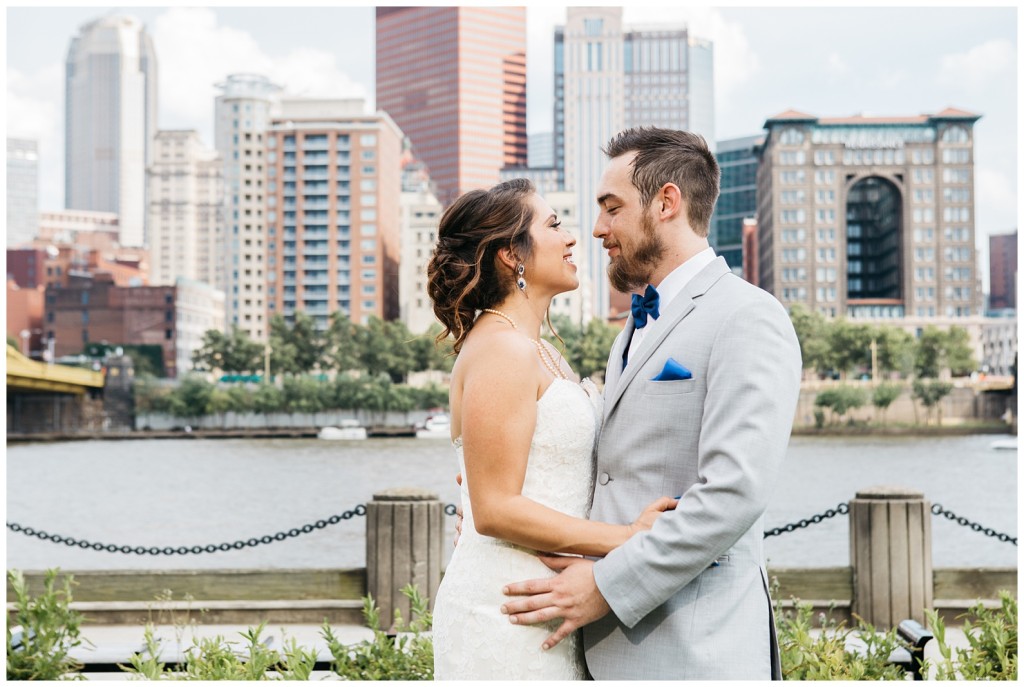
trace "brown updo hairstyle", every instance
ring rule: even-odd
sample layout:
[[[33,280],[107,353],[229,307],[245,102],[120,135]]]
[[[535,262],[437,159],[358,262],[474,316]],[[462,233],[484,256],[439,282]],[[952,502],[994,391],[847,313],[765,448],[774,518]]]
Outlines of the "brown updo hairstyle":
[[[428,282],[427,289],[436,316],[446,329],[437,336],[438,343],[451,335],[455,338],[454,351],[458,353],[475,320],[477,311],[494,306],[503,301],[514,287],[515,279],[512,272],[504,273],[497,254],[500,249],[507,247],[519,262],[525,262],[531,254],[532,240],[528,230],[533,220],[533,210],[527,199],[536,189],[529,179],[518,178],[500,183],[488,190],[474,190],[462,195],[444,212],[439,225],[437,245],[427,269]]]

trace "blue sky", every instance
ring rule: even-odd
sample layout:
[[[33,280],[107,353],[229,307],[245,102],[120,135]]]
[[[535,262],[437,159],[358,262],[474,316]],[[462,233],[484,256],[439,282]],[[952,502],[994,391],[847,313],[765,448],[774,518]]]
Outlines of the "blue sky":
[[[821,7],[626,7],[625,23],[639,26],[687,24],[693,33],[715,42],[716,133],[719,140],[758,133],[767,117],[793,107],[819,116],[921,114],[951,106],[983,114],[976,127],[976,206],[979,250],[987,250],[987,235],[1017,228],[1018,8],[1005,2],[1003,7],[978,8],[949,6],[831,8]],[[315,95],[365,95],[372,103],[374,87],[373,8],[333,5],[329,7],[130,7],[117,10],[140,17],[154,37],[160,72],[160,127],[196,128],[207,145],[212,145],[214,84],[233,71],[266,73],[292,93]],[[32,7],[6,9],[7,135],[39,138],[41,157],[40,202],[44,209],[58,208],[62,201],[63,63],[70,40],[81,24],[115,9],[107,7]],[[551,130],[552,97],[551,37],[554,25],[564,21],[564,6],[532,3],[528,6],[528,128],[531,133]]]

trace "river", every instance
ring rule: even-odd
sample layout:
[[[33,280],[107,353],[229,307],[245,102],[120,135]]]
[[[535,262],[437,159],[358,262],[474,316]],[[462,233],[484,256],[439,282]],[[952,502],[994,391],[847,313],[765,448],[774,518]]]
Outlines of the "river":
[[[341,513],[371,499],[373,492],[400,485],[434,489],[446,504],[457,499],[455,456],[445,440],[373,439],[357,443],[295,439],[265,440],[181,440],[68,441],[7,447],[7,521],[66,536],[117,545],[171,547],[224,543],[275,533]],[[887,483],[918,489],[932,502],[998,531],[1017,536],[1017,452],[989,448],[999,436],[938,437],[792,438],[780,480],[765,516],[767,529],[819,513],[853,497],[857,489]],[[75,549],[7,531],[7,567],[34,570],[58,566],[68,570],[228,568],[328,568],[365,566],[364,519],[357,517],[309,534],[245,550],[186,556],[143,556]],[[820,567],[848,565],[848,518],[841,515],[816,525],[765,540],[770,567]],[[935,567],[1011,567],[1017,565],[1017,548],[933,516],[933,558]]]

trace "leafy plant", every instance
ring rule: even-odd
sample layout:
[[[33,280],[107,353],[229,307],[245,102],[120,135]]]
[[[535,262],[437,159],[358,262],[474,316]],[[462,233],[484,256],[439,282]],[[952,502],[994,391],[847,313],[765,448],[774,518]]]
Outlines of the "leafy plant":
[[[31,599],[22,571],[8,570],[8,580],[15,595],[15,613],[8,623],[6,632],[7,648],[7,668],[6,675],[8,680],[54,680],[82,676],[73,674],[82,667],[68,655],[72,649],[82,644],[80,637],[81,614],[71,608],[73,580],[71,576],[64,577],[62,586],[57,586],[58,568],[45,571],[42,593]],[[21,626],[20,643],[16,643],[13,626]]]
[[[871,403],[878,409],[883,425],[885,424],[885,415],[887,408],[903,393],[903,387],[897,384],[883,383],[873,389]]]
[[[433,680],[433,646],[431,638],[422,634],[431,627],[432,617],[428,608],[428,602],[413,585],[408,585],[400,591],[411,601],[412,621],[406,626],[397,608],[394,617],[394,627],[398,633],[393,638],[380,628],[380,612],[371,596],[366,596],[363,601],[363,614],[369,628],[373,631],[374,638],[353,646],[346,646],[339,641],[330,628],[329,624],[325,622],[321,632],[333,657],[332,670],[344,680]]]
[[[934,669],[936,680],[1016,680],[1018,658],[1017,601],[1008,591],[999,591],[1000,609],[988,609],[980,602],[973,606],[964,615],[963,632],[969,644],[968,648],[953,648],[946,642],[945,624],[935,610],[925,610],[929,625],[933,631],[941,659],[934,662],[925,661],[925,670]]]
[[[941,425],[942,421],[941,408],[940,404],[943,398],[951,393],[953,389],[953,385],[948,382],[937,380],[924,380],[918,379],[913,381],[912,390],[912,397],[917,400],[920,400],[926,409],[926,424],[930,417],[932,408],[937,408],[937,416],[938,424]]]
[[[812,605],[795,599],[796,609],[786,611],[777,605],[776,614],[783,680],[903,680],[906,672],[899,666],[887,662],[894,649],[904,646],[893,629],[885,633],[878,633],[875,628],[858,617],[856,628],[846,628],[845,621],[837,623],[830,615],[820,614],[821,631],[812,631]],[[846,647],[853,633],[863,646],[863,650],[851,651]]]
[[[867,395],[865,390],[857,387],[842,385],[823,390],[818,394],[814,402],[815,406],[831,409],[834,418],[839,419],[850,410],[862,407],[867,401]]]

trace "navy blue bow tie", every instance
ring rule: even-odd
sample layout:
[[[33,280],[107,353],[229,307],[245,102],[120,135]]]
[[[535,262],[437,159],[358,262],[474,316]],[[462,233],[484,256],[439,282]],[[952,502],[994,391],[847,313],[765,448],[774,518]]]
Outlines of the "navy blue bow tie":
[[[652,286],[648,285],[643,296],[636,294],[632,294],[632,300],[631,309],[636,328],[639,329],[645,327],[649,316],[657,320],[659,316],[659,309],[660,297],[656,289]]]

